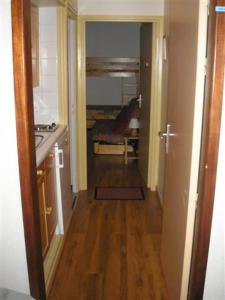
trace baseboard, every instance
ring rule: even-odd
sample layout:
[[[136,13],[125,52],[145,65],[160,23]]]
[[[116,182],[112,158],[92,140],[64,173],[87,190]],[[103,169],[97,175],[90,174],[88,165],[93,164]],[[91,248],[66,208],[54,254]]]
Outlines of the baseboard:
[[[45,279],[46,295],[48,296],[50,292],[52,285],[53,284],[56,272],[61,256],[64,244],[65,239],[63,235],[55,235],[52,240],[49,250],[44,261],[44,271]]]

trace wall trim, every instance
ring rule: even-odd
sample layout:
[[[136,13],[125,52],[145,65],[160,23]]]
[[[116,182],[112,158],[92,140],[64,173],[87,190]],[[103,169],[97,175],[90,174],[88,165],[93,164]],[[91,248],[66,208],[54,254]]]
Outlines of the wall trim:
[[[68,87],[67,80],[68,82],[67,61],[67,7],[57,7],[57,46],[58,68],[58,92],[59,98],[58,96],[59,114],[59,123],[64,125],[68,125]]]

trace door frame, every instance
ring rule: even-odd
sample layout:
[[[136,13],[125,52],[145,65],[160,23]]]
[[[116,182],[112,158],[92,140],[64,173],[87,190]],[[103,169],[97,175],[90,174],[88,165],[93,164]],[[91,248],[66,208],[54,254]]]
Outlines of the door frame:
[[[151,85],[152,89],[151,96],[151,106],[150,127],[149,162],[148,160],[149,168],[147,185],[152,191],[156,190],[158,175],[159,153],[159,147],[160,141],[158,137],[158,132],[160,131],[162,94],[162,54],[163,32],[163,17],[149,16],[127,16],[93,15],[83,15],[78,17],[78,39],[77,43],[78,47],[78,55],[77,59],[78,73],[78,83],[77,87],[78,91],[77,105],[78,117],[78,138],[79,142],[78,147],[78,190],[87,190],[87,144],[86,121],[86,22],[128,22],[153,23],[153,55],[152,74]]]
[[[201,157],[199,175],[199,185],[198,190],[199,196],[195,224],[195,230],[193,244],[191,269],[190,273],[188,299],[191,300],[197,300],[203,298],[206,273],[210,240],[212,219],[216,180],[221,121],[221,116],[223,96],[225,67],[225,35],[224,31],[225,21],[225,13],[214,12],[217,5],[221,6],[225,6],[225,0],[211,0],[209,8],[208,38],[207,51],[207,69],[205,91],[202,137]]]
[[[74,41],[77,46],[77,31],[78,24],[77,11],[73,8],[67,2],[67,6],[57,6],[57,42],[58,64],[58,82],[59,104],[59,123],[69,127],[70,124],[69,109],[70,104],[68,100],[69,90],[68,82],[69,78],[68,69],[68,55],[67,51],[68,41],[67,31],[68,19],[72,19],[74,22],[74,27],[75,37]],[[74,64],[74,77],[76,80],[75,89],[74,93],[77,100],[78,94],[77,87],[78,83],[77,74],[77,49],[75,46],[75,50],[74,57],[75,55]],[[77,148],[78,143],[77,134],[77,127],[75,131],[76,137],[73,142],[73,147],[77,153]],[[75,120],[78,120],[77,110],[76,108],[74,116]],[[76,184],[76,188],[78,185],[78,178],[75,178]],[[77,154],[75,158],[77,164],[78,158]],[[72,169],[73,168],[78,168],[73,165]]]
[[[15,96],[16,122],[19,170],[20,177],[21,197],[23,216],[24,229],[26,252],[28,271],[29,283],[31,296],[38,300],[45,300],[46,298],[43,265],[41,246],[41,239],[37,184],[36,179],[36,159],[35,150],[34,127],[33,96],[32,71],[31,49],[30,14],[30,1],[22,0],[12,0],[12,34],[13,56],[14,88]]]
[[[15,111],[17,137],[18,159],[20,179],[21,198],[23,218],[26,253],[30,294],[33,297],[37,300],[46,300],[46,293],[41,245],[41,237],[38,198],[38,192],[36,178],[36,154],[34,132],[34,118],[33,95],[32,72],[31,47],[31,34],[30,29],[31,25],[30,12],[31,0],[12,0],[11,6],[12,22],[13,73],[14,77]],[[66,50],[67,45],[66,41],[67,33],[67,15],[73,15],[76,21],[77,14],[75,10],[68,5],[57,8],[57,27],[59,40],[58,49],[57,48],[59,63],[58,67],[60,83],[59,90],[59,94],[60,124],[67,124],[68,120],[66,114],[67,106],[67,90],[66,86],[67,74],[64,67],[66,60]]]
[[[77,183],[77,175],[76,177],[77,169],[77,146],[78,142],[77,137],[77,109],[76,105],[77,101],[77,59],[76,61],[77,53],[77,44],[76,46],[77,40],[77,17],[76,12],[75,12],[69,8],[68,7],[67,20],[67,31],[70,20],[71,21],[73,22],[73,31],[75,35],[73,41],[74,52],[73,55],[74,62],[73,63],[73,68],[72,70],[75,81],[73,88],[74,98],[75,113],[73,115],[71,112],[71,102],[69,98],[70,97],[69,82],[70,78],[69,73],[69,65],[68,68],[68,121],[70,136],[70,150],[72,154],[71,165],[71,181],[73,192],[73,193],[77,193],[78,192]],[[69,53],[67,48],[67,53],[68,61],[69,63]],[[74,120],[72,122],[71,119],[73,116]],[[67,40],[67,44],[69,45],[69,40]],[[67,36],[68,38],[68,33]]]

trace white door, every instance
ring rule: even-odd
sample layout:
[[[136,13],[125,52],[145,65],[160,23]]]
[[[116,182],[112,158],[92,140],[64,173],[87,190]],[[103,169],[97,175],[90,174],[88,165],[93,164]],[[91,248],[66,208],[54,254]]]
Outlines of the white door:
[[[204,86],[204,65],[206,42],[207,14],[206,1],[202,1],[200,8],[199,5],[200,1],[194,1],[180,0],[179,2],[171,0],[167,0],[166,5],[168,14],[169,34],[168,59],[169,66],[168,75],[168,104],[167,119],[168,127],[173,135],[168,138],[169,143],[166,156],[165,185],[163,204],[163,221],[161,251],[161,257],[163,270],[170,298],[176,300],[180,299],[185,300],[187,296],[188,283],[190,267],[196,200],[200,144],[203,100]]]

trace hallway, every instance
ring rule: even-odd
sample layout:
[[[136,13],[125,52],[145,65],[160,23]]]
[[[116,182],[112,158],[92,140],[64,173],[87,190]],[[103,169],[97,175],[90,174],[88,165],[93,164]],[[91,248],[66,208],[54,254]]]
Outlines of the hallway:
[[[95,299],[100,300],[134,299],[139,300],[166,300],[164,283],[161,271],[159,255],[161,224],[161,208],[154,192],[145,191],[146,200],[132,201],[104,201],[94,200],[95,186],[139,186],[143,185],[135,162],[130,162],[126,167],[122,157],[96,156],[89,165],[89,191],[81,192],[66,240],[63,252],[50,295],[49,300]]]

